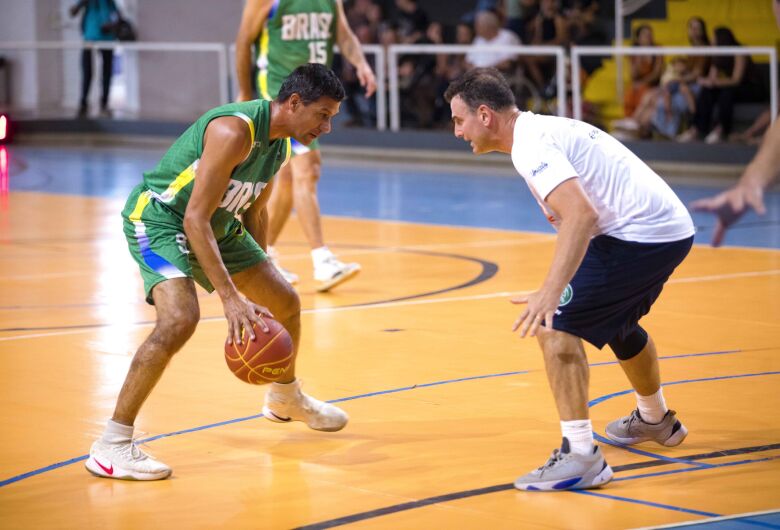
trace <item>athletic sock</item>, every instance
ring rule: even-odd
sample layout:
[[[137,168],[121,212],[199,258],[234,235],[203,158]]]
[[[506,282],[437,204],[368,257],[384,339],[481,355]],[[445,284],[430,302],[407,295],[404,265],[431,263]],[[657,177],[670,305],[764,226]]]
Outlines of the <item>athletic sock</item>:
[[[579,419],[581,420],[561,421],[560,423],[563,437],[568,438],[571,452],[574,453],[589,455],[593,450],[593,436],[591,420],[587,419]]]
[[[322,246],[311,251],[311,255],[314,266],[316,267],[324,262],[333,255],[327,246]]]
[[[134,430],[134,426],[129,426],[118,423],[112,420],[108,420],[106,427],[102,436],[102,441],[108,443],[122,443],[131,441]]]
[[[635,392],[639,413],[643,421],[650,424],[657,424],[661,422],[668,410],[665,401],[661,387],[657,392],[648,396],[643,396]]]

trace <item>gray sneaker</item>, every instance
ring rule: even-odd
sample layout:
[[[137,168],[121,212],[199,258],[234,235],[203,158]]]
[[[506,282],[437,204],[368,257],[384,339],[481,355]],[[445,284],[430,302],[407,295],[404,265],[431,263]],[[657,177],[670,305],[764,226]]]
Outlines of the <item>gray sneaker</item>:
[[[661,422],[657,424],[646,423],[642,418],[638,410],[634,410],[630,415],[616,420],[608,424],[606,428],[606,433],[610,439],[625,445],[632,445],[647,441],[653,441],[664,446],[671,447],[679,445],[687,437],[688,430],[676,417],[675,411],[671,410],[667,411]]]
[[[606,462],[598,446],[594,446],[590,455],[583,455],[570,452],[569,440],[564,436],[560,450],[556,448],[545,465],[517,479],[514,483],[515,488],[528,491],[557,491],[596,488],[611,481],[613,477],[613,471]]]

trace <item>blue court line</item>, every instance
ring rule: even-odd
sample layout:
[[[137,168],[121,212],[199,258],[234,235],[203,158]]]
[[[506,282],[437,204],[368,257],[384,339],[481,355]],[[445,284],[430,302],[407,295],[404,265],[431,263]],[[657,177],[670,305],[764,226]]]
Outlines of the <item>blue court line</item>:
[[[396,393],[414,389],[466,381],[505,376],[525,374],[530,372],[526,371],[518,371],[467,377],[409,386],[346,397],[328,401],[334,403],[375,396]],[[261,414],[223,421],[169,433],[165,433],[137,441],[139,443],[145,443],[167,437],[190,433],[225,425],[260,418]],[[89,455],[82,455],[77,457],[5,479],[0,482],[0,488],[13,483],[87,459]],[[667,385],[696,382],[780,374],[780,372],[764,372],[759,373],[714,377],[665,383]],[[634,390],[627,390],[606,395],[591,401],[589,407],[614,397],[624,395]],[[644,453],[653,458],[665,460],[664,456],[651,453]],[[703,464],[680,460],[679,463],[690,463],[700,468]],[[619,447],[623,449],[629,449],[620,445]]]
[[[632,503],[681,512],[697,515],[711,517],[718,517],[720,514],[691,509],[665,504],[639,500],[631,498],[607,494],[585,490],[572,490],[573,493],[591,496]],[[685,471],[693,471],[689,469]]]
[[[664,359],[672,359],[703,356],[722,355],[727,354],[740,353],[745,350],[737,349],[739,350],[730,350],[711,352],[700,353],[686,354],[682,354],[659,357],[659,360]],[[588,366],[593,367],[609,365],[614,365],[619,364],[619,361],[604,361],[606,362],[593,363]]]
[[[719,464],[707,465],[703,464],[689,468],[685,468],[635,475],[613,479],[613,482],[617,482],[637,479],[642,478],[650,478],[659,476],[675,474],[701,470],[726,467],[769,461],[780,458],[780,456],[776,457],[767,457],[756,459],[749,459]]]

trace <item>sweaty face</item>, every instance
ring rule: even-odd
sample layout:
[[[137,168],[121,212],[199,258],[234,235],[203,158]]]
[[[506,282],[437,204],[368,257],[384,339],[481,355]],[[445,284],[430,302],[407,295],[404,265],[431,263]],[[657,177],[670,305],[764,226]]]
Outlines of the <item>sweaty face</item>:
[[[471,110],[459,95],[453,98],[450,104],[455,136],[464,140],[470,143],[473,153],[478,154],[488,152],[485,145],[486,129],[480,120],[476,112]]]
[[[318,137],[323,134],[329,133],[331,129],[331,119],[339,112],[340,102],[324,96],[308,104],[298,103],[293,110],[295,130],[291,136],[304,145],[308,145]]]

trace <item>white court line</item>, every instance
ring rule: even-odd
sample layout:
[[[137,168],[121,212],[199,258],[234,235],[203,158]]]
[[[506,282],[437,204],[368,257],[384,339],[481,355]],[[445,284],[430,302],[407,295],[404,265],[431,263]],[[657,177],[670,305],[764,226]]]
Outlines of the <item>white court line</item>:
[[[669,529],[698,525],[703,525],[714,522],[753,517],[764,515],[768,515],[776,513],[780,513],[780,510],[774,509],[764,511],[748,512],[732,515],[700,519],[693,521],[667,524],[659,526],[650,526],[634,528],[634,530],[646,530]]]
[[[532,291],[502,291],[498,292],[475,295],[392,302],[379,303],[367,305],[341,307],[304,309],[301,314],[315,314],[398,307],[433,304],[507,297],[528,293]],[[780,274],[780,269],[773,269],[764,271],[755,271],[674,279],[666,283],[670,284],[703,282],[725,280],[739,278],[768,276]],[[0,337],[0,342],[5,341],[78,334],[88,332],[93,332],[94,328],[90,328],[56,331],[7,337]],[[212,317],[202,319],[201,322],[223,322],[225,317]],[[125,325],[132,327],[144,327],[153,326],[154,322]]]

